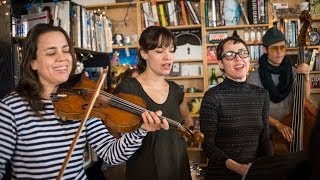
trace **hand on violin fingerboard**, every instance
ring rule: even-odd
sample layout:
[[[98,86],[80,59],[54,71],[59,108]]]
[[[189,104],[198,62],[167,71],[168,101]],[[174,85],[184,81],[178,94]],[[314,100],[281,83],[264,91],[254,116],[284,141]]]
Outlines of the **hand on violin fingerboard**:
[[[146,112],[142,113],[143,122],[141,126],[142,129],[149,132],[150,131],[154,131],[162,129],[160,128],[167,130],[169,129],[169,125],[167,121],[167,120],[164,119],[160,120],[159,116],[161,116],[162,112],[160,111],[155,112],[157,113],[153,112]]]

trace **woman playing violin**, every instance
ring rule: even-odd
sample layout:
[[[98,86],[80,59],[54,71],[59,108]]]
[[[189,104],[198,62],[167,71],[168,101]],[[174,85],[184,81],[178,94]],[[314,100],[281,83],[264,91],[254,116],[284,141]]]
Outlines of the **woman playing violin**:
[[[73,48],[71,42],[66,33],[62,28],[46,24],[39,24],[30,30],[24,43],[21,66],[21,76],[17,88],[0,102],[0,178],[1,180],[5,172],[5,166],[8,162],[12,162],[13,178],[18,179],[55,179],[57,176],[75,134],[81,121],[72,121],[62,122],[60,118],[54,115],[54,108],[51,98],[51,94],[56,92],[60,84],[66,82],[75,69],[76,62]],[[110,164],[115,164],[126,161],[141,145],[143,140],[149,131],[159,130],[160,128],[169,129],[166,119],[161,121],[158,117],[160,112],[157,114],[153,112],[142,112],[143,123],[140,128],[130,133],[126,133],[118,140],[112,136],[110,134],[100,119],[92,117],[87,121],[67,167],[63,176],[64,179],[85,179],[86,177],[83,166],[83,159],[82,155],[87,141],[102,160]]]
[[[192,120],[189,114],[186,102],[184,100],[184,94],[179,85],[171,81],[166,81],[165,76],[169,74],[172,68],[174,53],[176,49],[176,41],[175,37],[167,28],[152,26],[144,30],[141,35],[139,41],[140,48],[139,53],[139,59],[138,68],[140,73],[137,77],[128,79],[120,83],[115,90],[115,94],[120,92],[138,95],[144,99],[149,110],[160,109],[165,117],[172,119],[181,123],[183,116],[185,121],[184,126],[188,129],[192,124]],[[185,140],[173,127],[166,131],[160,131],[148,133],[140,149],[133,154],[126,163],[126,179],[138,180],[186,180],[191,179]]]

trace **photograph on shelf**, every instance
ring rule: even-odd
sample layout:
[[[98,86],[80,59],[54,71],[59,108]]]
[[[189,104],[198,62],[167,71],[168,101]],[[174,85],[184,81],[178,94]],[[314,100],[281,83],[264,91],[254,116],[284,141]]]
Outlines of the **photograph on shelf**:
[[[176,76],[180,76],[180,63],[173,63],[171,71],[169,76],[173,76],[172,77]]]
[[[181,74],[179,75],[184,76],[201,76],[202,74],[202,65],[200,64],[195,63],[193,64],[188,64],[185,63],[181,64]]]
[[[207,49],[207,63],[217,63],[216,48],[215,46],[208,46]]]
[[[176,51],[174,55],[175,60],[201,60],[202,58],[202,47],[201,34],[201,30],[199,29],[188,29],[186,30],[172,30],[173,34],[176,36],[177,40],[177,47]]]
[[[311,79],[310,86],[311,84],[311,88],[320,88],[320,77],[312,77]]]

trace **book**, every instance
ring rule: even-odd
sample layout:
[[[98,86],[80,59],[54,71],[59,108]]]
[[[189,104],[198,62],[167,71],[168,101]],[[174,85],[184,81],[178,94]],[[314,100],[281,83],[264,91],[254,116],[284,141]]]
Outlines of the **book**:
[[[164,4],[159,4],[159,14],[161,25],[161,26],[166,27],[168,24],[166,18],[164,7]]]
[[[238,25],[240,18],[241,12],[241,8],[237,0],[224,0],[224,4],[225,4],[223,7],[224,16],[225,26],[231,26],[229,25],[235,26],[233,25]]]
[[[153,18],[154,25],[159,26],[160,25],[160,21],[159,21],[157,8],[156,4],[156,0],[152,0],[150,1],[151,3],[151,7]]]
[[[250,24],[257,24],[259,23],[258,18],[258,9],[257,0],[248,0],[247,3],[248,21],[249,19]]]
[[[186,8],[183,0],[179,0],[180,9],[181,13],[181,23],[179,24],[184,25],[188,25],[187,21],[187,17]]]
[[[250,24],[248,18],[247,14],[245,10],[242,2],[240,1],[242,0],[238,0],[241,10],[241,14],[243,17],[245,24],[249,25]]]
[[[190,1],[186,0],[188,1],[185,1],[186,6],[191,18],[192,19],[194,24],[200,24],[200,22],[197,14],[195,10]]]

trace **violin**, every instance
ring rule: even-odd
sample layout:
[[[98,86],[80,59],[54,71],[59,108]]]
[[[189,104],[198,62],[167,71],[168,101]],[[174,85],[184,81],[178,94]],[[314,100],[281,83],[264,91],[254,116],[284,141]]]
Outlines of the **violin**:
[[[100,91],[91,111],[89,116],[100,118],[106,126],[118,132],[130,132],[138,128],[142,123],[141,114],[146,111],[150,111],[146,109],[146,103],[141,97],[130,94],[122,94],[114,95],[104,91]],[[69,84],[62,84],[56,93],[52,95],[55,112],[55,114],[63,120],[73,120],[82,119],[86,109],[96,87],[96,82],[88,78],[84,78],[79,75],[75,75],[69,82]],[[188,139],[194,143],[201,143],[204,137],[202,133],[198,131],[194,132],[184,127],[178,122],[166,117],[159,116],[160,119],[166,119],[170,126],[174,127]]]

